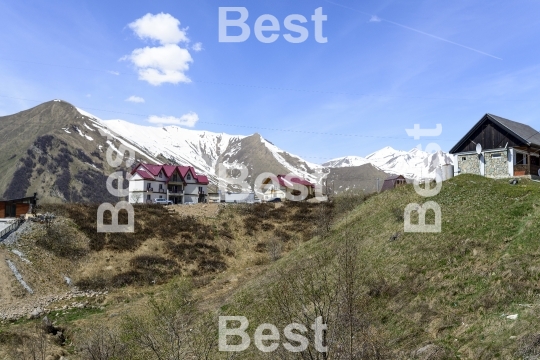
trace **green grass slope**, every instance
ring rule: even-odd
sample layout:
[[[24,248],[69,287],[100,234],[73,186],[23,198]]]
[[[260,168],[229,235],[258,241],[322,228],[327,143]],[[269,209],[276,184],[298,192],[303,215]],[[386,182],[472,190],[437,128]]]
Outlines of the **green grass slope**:
[[[288,256],[276,262],[269,272],[249,283],[228,303],[220,309],[223,314],[245,316],[251,321],[248,331],[252,336],[256,325],[267,322],[282,326],[294,321],[308,324],[318,313],[328,318],[330,349],[329,358],[340,358],[345,354],[347,331],[351,330],[350,344],[359,358],[485,359],[533,358],[540,350],[536,334],[540,333],[540,321],[538,314],[540,287],[540,183],[525,180],[517,185],[511,185],[505,180],[493,180],[475,176],[463,175],[445,182],[439,195],[429,198],[421,198],[410,185],[380,194],[369,199],[336,224],[328,236],[308,242]],[[442,208],[442,233],[403,233],[403,211],[408,203],[422,203],[435,200]],[[245,358],[276,358],[277,354],[264,355],[253,346],[241,355]],[[509,314],[518,314],[517,320],[507,319]],[[281,358],[294,358],[286,354]]]

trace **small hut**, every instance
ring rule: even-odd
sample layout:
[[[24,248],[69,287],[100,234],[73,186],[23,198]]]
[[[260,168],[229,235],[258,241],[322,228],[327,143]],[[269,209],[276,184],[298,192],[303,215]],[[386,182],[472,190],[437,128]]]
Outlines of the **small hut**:
[[[406,180],[404,176],[400,175],[393,175],[395,176],[391,176],[386,179],[385,180],[381,189],[381,192],[393,189],[399,186],[404,185],[406,184]]]

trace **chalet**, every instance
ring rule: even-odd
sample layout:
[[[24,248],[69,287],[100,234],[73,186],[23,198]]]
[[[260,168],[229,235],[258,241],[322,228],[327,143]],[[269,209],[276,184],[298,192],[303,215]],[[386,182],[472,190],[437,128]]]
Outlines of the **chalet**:
[[[129,203],[150,203],[159,198],[171,200],[174,204],[193,203],[200,203],[207,202],[207,188],[209,181],[207,177],[203,175],[198,175],[192,166],[159,165],[139,163],[133,168],[129,182]]]
[[[28,197],[17,199],[4,200],[0,200],[0,218],[13,218],[30,213],[37,203],[37,192],[32,197]]]
[[[530,126],[487,113],[473,127],[449,152],[454,155],[455,174],[476,174],[493,178],[501,178],[517,176],[538,176],[540,168],[540,133]]]
[[[313,197],[315,194],[315,184],[312,183],[295,175],[277,175],[277,184],[273,182],[271,178],[265,179],[262,184],[261,192],[259,195],[261,199],[267,201],[276,198],[284,199],[288,197],[290,198],[301,195],[301,191],[296,188],[299,186],[303,186],[307,191],[307,198]]]
[[[381,189],[381,192],[393,189],[399,186],[404,185],[406,184],[406,180],[404,176],[402,175],[393,175],[395,176],[391,176],[386,179],[385,180]]]

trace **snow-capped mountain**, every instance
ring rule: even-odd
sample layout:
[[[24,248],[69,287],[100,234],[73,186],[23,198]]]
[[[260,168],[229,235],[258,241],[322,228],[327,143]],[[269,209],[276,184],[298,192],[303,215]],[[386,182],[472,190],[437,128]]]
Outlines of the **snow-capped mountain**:
[[[258,177],[267,174],[294,174],[315,183],[331,186],[334,191],[358,188],[367,191],[376,190],[377,179],[385,178],[389,174],[401,174],[409,178],[434,178],[436,171],[441,165],[452,162],[452,158],[441,152],[432,154],[416,149],[406,152],[387,147],[365,157],[349,156],[333,160],[321,165],[312,163],[279,148],[258,134],[246,136],[187,129],[175,126],[160,127],[139,125],[120,120],[103,120],[62,100],[54,100],[21,112],[1,118],[0,137],[6,140],[0,144],[0,153],[5,154],[0,159],[0,167],[4,170],[0,176],[0,193],[5,198],[20,198],[38,191],[45,201],[99,202],[111,201],[105,185],[109,173],[120,170],[130,171],[126,163],[116,166],[109,164],[104,153],[107,148],[117,149],[122,145],[133,150],[137,161],[191,165],[200,173],[207,175],[212,183],[230,185],[234,182],[231,178],[238,176],[238,167],[242,164],[247,170],[247,183],[242,188],[250,188]],[[226,167],[227,175],[220,174],[221,163]]]
[[[322,166],[332,168],[346,167],[350,167],[361,166],[370,163],[367,159],[362,157],[356,156],[346,156],[339,158],[333,159],[329,161],[322,164]]]
[[[313,182],[318,182],[322,174],[327,173],[329,168],[357,167],[370,164],[389,174],[399,174],[411,179],[435,178],[435,172],[441,165],[454,163],[452,157],[443,152],[429,153],[416,148],[409,151],[397,150],[391,147],[385,147],[365,157],[349,156],[334,159],[321,165],[308,162],[279,148],[258,134],[247,136],[187,129],[175,126],[158,127],[138,125],[121,120],[102,120],[80,109],[76,109],[83,115],[88,117],[119,140],[155,162],[166,161],[194,166],[197,170],[207,175],[215,182],[219,181],[218,164],[222,163],[227,167],[234,167],[239,164],[246,165],[250,171],[248,179],[251,185],[258,174],[265,172],[280,173],[293,173]]]
[[[435,178],[436,169],[445,164],[453,164],[453,158],[449,155],[441,151],[434,153],[429,153],[416,148],[409,151],[396,150],[391,147],[386,147],[363,158],[355,157],[351,156],[332,160],[324,164],[330,167],[338,167],[357,166],[355,165],[348,165],[355,159],[360,159],[375,166],[387,173],[403,175],[408,178],[412,179]]]
[[[163,162],[177,163],[194,166],[198,172],[205,174],[215,183],[224,180],[219,178],[218,164],[223,164],[227,168],[234,168],[241,164],[247,166],[249,171],[248,182],[252,184],[258,174],[265,172],[280,174],[293,173],[310,181],[318,182],[318,175],[324,167],[306,161],[296,155],[290,154],[279,148],[258,134],[247,136],[186,129],[176,126],[169,126],[161,127],[137,125],[123,120],[103,120],[81,109],[76,110],[114,139],[133,149],[139,154],[156,163]]]

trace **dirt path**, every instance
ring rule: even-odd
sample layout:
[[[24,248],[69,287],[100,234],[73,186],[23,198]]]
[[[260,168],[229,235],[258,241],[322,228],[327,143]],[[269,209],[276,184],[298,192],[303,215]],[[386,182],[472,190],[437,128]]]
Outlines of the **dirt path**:
[[[6,255],[7,249],[0,249],[0,302],[5,303],[11,303],[12,299],[12,290],[11,286],[12,280],[14,276],[12,272],[8,266],[6,262]]]

